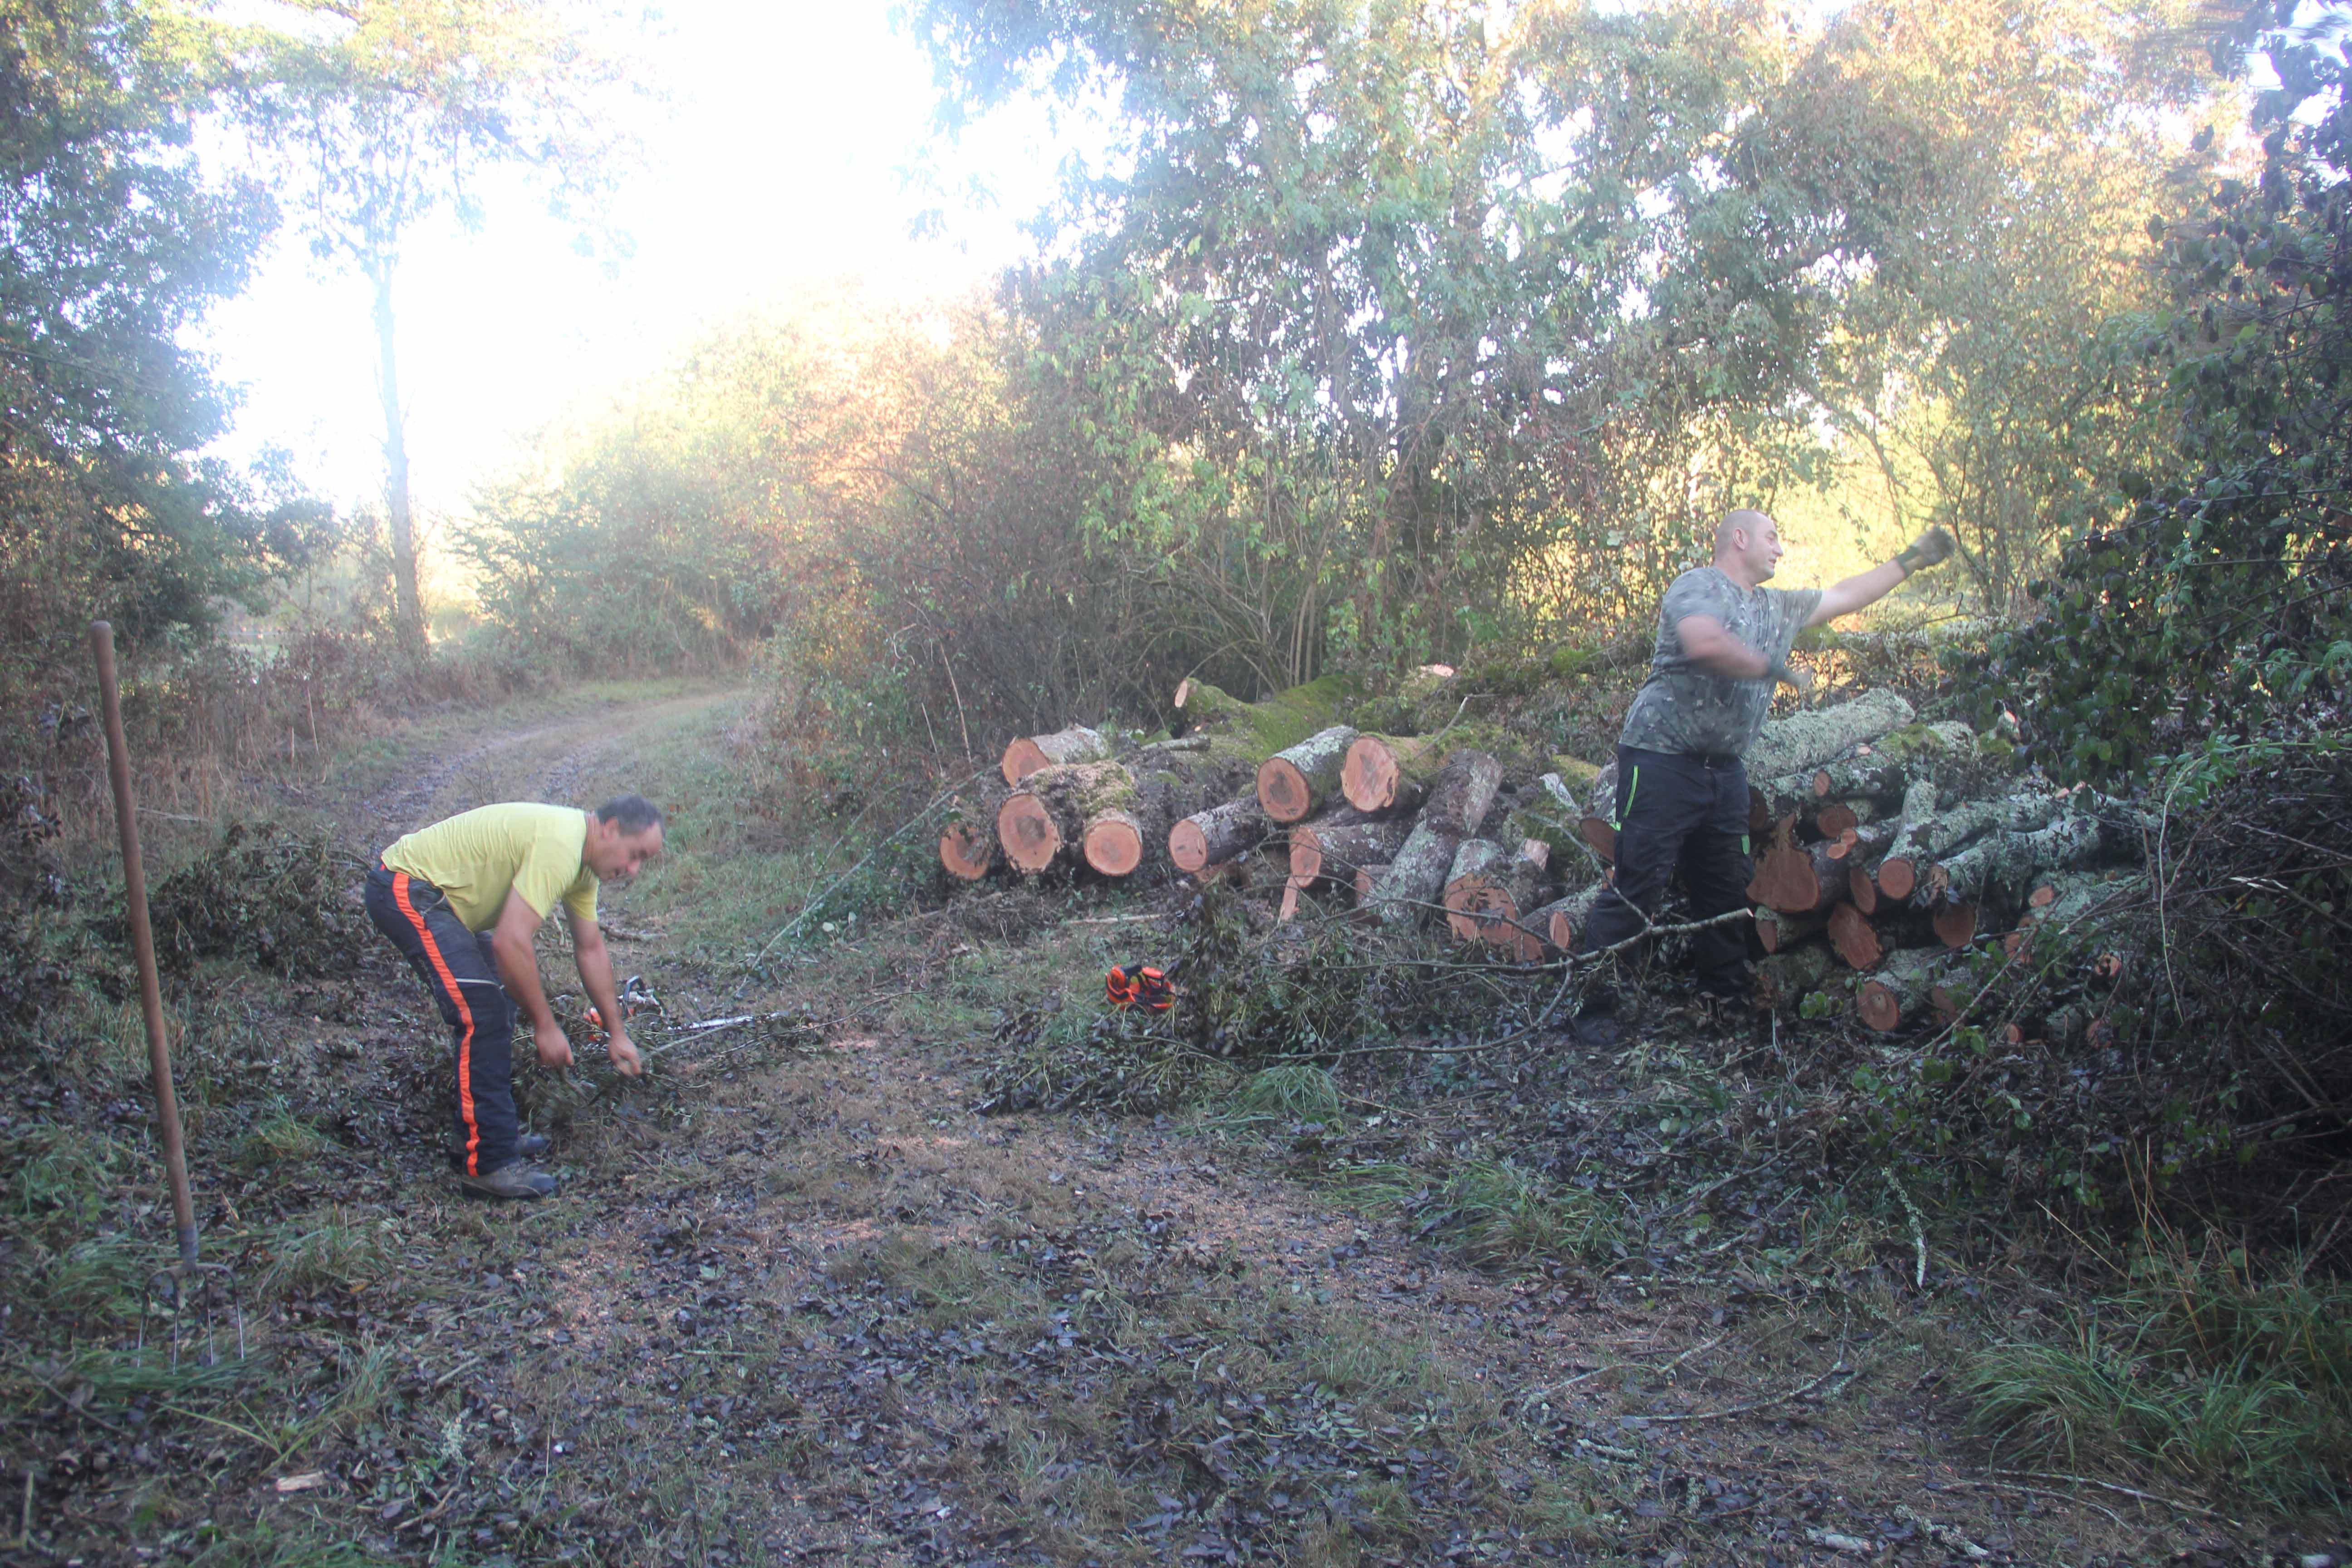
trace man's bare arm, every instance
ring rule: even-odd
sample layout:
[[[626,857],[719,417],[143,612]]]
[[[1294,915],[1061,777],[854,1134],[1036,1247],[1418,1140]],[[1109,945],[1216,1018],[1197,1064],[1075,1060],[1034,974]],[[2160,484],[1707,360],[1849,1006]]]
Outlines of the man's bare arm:
[[[625,1015],[616,994],[608,951],[594,920],[567,914],[574,946],[575,964],[585,990],[604,1023],[610,1056],[616,1068],[626,1076],[636,1076],[642,1069],[642,1059],[628,1034]]]
[[[1882,598],[1915,572],[1939,564],[1952,554],[1956,546],[1951,535],[1939,526],[1923,532],[1892,561],[1845,580],[1823,591],[1821,601],[1806,621],[1806,626],[1818,626],[1859,610]]]
[[[519,893],[510,890],[493,931],[492,945],[503,984],[532,1028],[539,1060],[545,1066],[567,1066],[572,1060],[571,1047],[545,996],[532,941],[542,918]]]
[[[1708,672],[1734,679],[1751,680],[1766,679],[1771,668],[1767,660],[1730,634],[1719,620],[1707,615],[1693,614],[1675,622],[1675,633],[1686,656]]]

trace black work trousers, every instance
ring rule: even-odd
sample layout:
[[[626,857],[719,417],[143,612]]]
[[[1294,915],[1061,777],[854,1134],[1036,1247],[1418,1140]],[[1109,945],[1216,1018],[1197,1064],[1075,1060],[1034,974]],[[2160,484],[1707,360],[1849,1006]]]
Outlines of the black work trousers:
[[[511,1082],[511,1044],[517,1011],[499,975],[489,934],[469,931],[433,885],[378,863],[367,877],[363,902],[372,920],[425,981],[452,1034],[457,1167],[467,1175],[480,1175],[514,1161],[519,1126]]]
[[[1748,783],[1738,756],[1704,757],[1621,746],[1617,750],[1616,847],[1612,885],[1598,900],[1576,946],[1583,953],[1608,948],[1640,933],[1659,912],[1671,876],[1679,869],[1693,919],[1703,919],[1742,907],[1754,871],[1749,860]],[[1696,965],[1701,987],[1717,993],[1734,994],[1745,988],[1746,929],[1737,922],[1699,931],[1695,942]]]

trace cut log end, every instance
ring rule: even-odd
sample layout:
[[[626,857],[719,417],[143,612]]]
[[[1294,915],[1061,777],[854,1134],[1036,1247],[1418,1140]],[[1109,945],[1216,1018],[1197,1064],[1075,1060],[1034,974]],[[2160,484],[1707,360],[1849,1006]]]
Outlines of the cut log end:
[[[1360,735],[1349,748],[1342,768],[1341,787],[1345,800],[1360,811],[1374,812],[1386,809],[1395,802],[1402,773],[1394,749],[1382,738]]]
[[[1016,786],[1030,774],[1050,764],[1051,760],[1033,738],[1024,737],[1015,740],[1008,746],[1002,759],[1001,770],[1006,784]]]
[[[1849,872],[1849,894],[1853,903],[1864,915],[1876,914],[1880,895],[1877,885],[1869,869],[1860,866],[1853,866]]]
[[[1081,850],[1087,864],[1099,873],[1110,877],[1128,877],[1141,866],[1145,852],[1144,836],[1139,824],[1129,814],[1116,811],[1097,818],[1086,826]]]
[[[1822,808],[1816,816],[1816,830],[1823,838],[1837,839],[1855,830],[1859,825],[1858,815],[1852,806],[1842,802]]]
[[[1034,795],[1024,792],[1010,796],[1000,809],[997,817],[998,838],[1009,864],[1021,872],[1034,874],[1050,867],[1065,847],[1061,831],[1044,804]]]
[[[1292,763],[1279,756],[1266,760],[1257,773],[1257,792],[1260,805],[1274,822],[1289,823],[1303,820],[1312,813],[1315,804],[1313,788],[1301,770]]]
[[[1933,918],[1933,926],[1937,935],[1948,948],[1958,949],[1968,946],[1975,938],[1979,916],[1979,907],[1974,902],[1959,902],[1938,909]]]
[[[1892,1032],[1902,1024],[1902,1006],[1897,994],[1882,981],[1873,980],[1864,984],[1859,995],[1857,1008],[1862,1020],[1872,1029],[1881,1032]]]
[[[1304,883],[1311,883],[1321,875],[1324,855],[1318,840],[1311,834],[1300,829],[1292,835],[1288,847],[1290,873],[1293,879]]]
[[[960,822],[950,825],[941,835],[938,848],[942,866],[951,875],[964,881],[976,881],[984,878],[995,861],[996,844],[986,827],[980,824]]]
[[[1197,873],[1208,866],[1210,850],[1205,833],[1198,824],[1188,819],[1180,821],[1171,827],[1169,839],[1170,858],[1180,869],[1188,873]]]
[[[1281,900],[1276,923],[1287,923],[1296,918],[1299,907],[1302,887],[1300,880],[1295,877],[1287,881]]]
[[[1868,919],[1853,903],[1840,904],[1832,911],[1828,923],[1830,942],[1839,957],[1853,969],[1865,970],[1875,968],[1885,955],[1885,943]]]
[[[1882,896],[1898,902],[1910,899],[1917,889],[1918,867],[1910,858],[1891,856],[1880,863],[1877,872],[1877,886]]]
[[[1616,843],[1616,829],[1605,819],[1596,815],[1588,815],[1581,819],[1580,831],[1586,843],[1605,864],[1613,864]]]

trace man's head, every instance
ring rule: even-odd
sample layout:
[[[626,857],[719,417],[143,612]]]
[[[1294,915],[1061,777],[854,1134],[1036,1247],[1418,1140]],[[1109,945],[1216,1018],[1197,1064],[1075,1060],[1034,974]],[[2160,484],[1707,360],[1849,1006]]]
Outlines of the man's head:
[[[639,795],[620,795],[605,803],[592,815],[583,845],[583,860],[603,880],[633,876],[663,847],[664,820],[659,809]]]
[[[1754,587],[1773,577],[1783,552],[1775,522],[1766,513],[1751,509],[1738,509],[1727,512],[1717,528],[1715,546],[1715,565],[1744,587]]]

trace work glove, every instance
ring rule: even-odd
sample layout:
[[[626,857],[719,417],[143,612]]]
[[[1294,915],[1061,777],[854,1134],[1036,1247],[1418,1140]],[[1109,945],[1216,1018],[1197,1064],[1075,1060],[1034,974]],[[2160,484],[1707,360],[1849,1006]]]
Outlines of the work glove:
[[[1897,554],[1896,563],[1903,567],[1906,576],[1923,569],[1939,564],[1950,557],[1956,547],[1953,537],[1942,527],[1933,527],[1921,534]]]
[[[1814,683],[1811,671],[1801,667],[1791,667],[1784,661],[1770,667],[1766,673],[1768,679],[1776,684],[1790,686],[1795,689],[1801,700],[1811,692]]]

